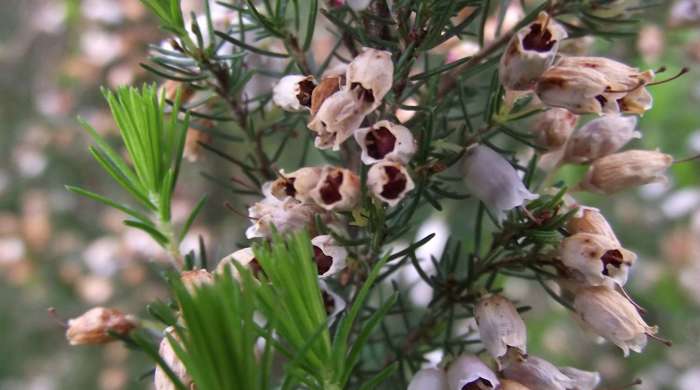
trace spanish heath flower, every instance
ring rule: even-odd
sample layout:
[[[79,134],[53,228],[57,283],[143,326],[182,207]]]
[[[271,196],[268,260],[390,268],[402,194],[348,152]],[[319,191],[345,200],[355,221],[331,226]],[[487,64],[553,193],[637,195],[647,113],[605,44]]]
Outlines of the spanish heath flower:
[[[476,145],[467,151],[464,163],[466,184],[470,192],[494,212],[499,221],[505,219],[505,212],[519,206],[523,205],[526,201],[535,199],[539,196],[527,190],[518,174],[509,162],[500,155],[486,146]]]
[[[578,316],[584,325],[598,335],[606,339],[619,347],[623,350],[624,356],[628,356],[630,350],[640,353],[647,343],[647,337],[657,334],[658,328],[647,325],[635,307],[628,299],[607,286],[596,286],[580,289],[576,294],[573,306]]]
[[[159,348],[159,355],[182,383],[189,389],[194,388],[194,382],[188,373],[184,364],[178,357],[173,348],[170,340],[167,335],[177,340],[175,332],[172,327],[168,327],[165,331],[166,336],[161,341]],[[162,368],[157,364],[154,375],[154,384],[156,390],[176,390],[176,387]]]
[[[563,57],[551,67],[544,72],[538,81],[535,89],[540,99],[549,106],[565,108],[577,114],[593,113],[602,114],[612,114],[623,113],[642,114],[652,107],[652,98],[644,86],[653,80],[654,72],[650,70],[643,72],[616,61],[601,57]]]
[[[295,75],[288,75],[281,78],[278,83],[274,86],[272,99],[274,104],[286,111],[298,112],[299,111],[309,110],[311,106],[311,99],[312,93],[316,85],[313,76]]]
[[[477,303],[475,310],[475,317],[479,330],[480,337],[482,342],[490,354],[496,359],[505,355],[509,347],[519,349],[524,355],[526,352],[526,344],[527,334],[525,324],[512,303],[506,298],[500,295],[496,294],[482,299]]]
[[[564,154],[563,160],[567,162],[578,163],[587,163],[597,159],[616,152],[631,140],[637,138],[641,138],[641,133],[635,130],[637,122],[637,117],[633,116],[629,116],[607,115],[593,120],[587,123],[573,133],[566,146],[566,150]]]
[[[187,290],[191,295],[198,288],[204,285],[214,283],[214,278],[208,271],[204,269],[198,269],[196,270],[190,270],[181,272],[180,279]]]
[[[319,287],[321,294],[326,313],[329,318],[337,316],[340,313],[346,308],[346,304],[345,300],[337,294],[331,290],[323,280],[319,280]]]
[[[460,390],[465,389],[486,390],[497,389],[500,383],[493,371],[477,357],[472,355],[462,355],[451,363],[447,370],[447,377],[448,385],[450,390]]]
[[[318,208],[313,204],[300,202],[293,198],[287,197],[282,200],[276,198],[270,192],[270,184],[267,184],[263,190],[265,196],[261,201],[257,202],[248,209],[248,217],[252,220],[253,224],[246,231],[246,238],[268,237],[272,234],[273,228],[282,233],[294,231],[302,229],[313,219],[314,215],[318,213]]]
[[[448,390],[447,378],[445,373],[442,369],[434,367],[422,369],[416,372],[408,385],[407,390]]]
[[[235,262],[251,271],[253,275],[257,277],[263,271],[262,268],[256,259],[252,248],[248,247],[238,250],[221,259],[217,265],[215,272],[222,275],[225,272],[230,272],[235,279],[239,279],[239,274],[237,269],[233,263]]]
[[[308,125],[309,128],[317,134],[315,140],[315,146],[320,149],[328,149],[339,150],[340,145],[358,129],[364,119],[366,114],[366,110],[362,105],[358,103],[352,92],[344,89],[336,92],[324,100],[320,106],[318,111],[312,118]]]
[[[379,199],[385,202],[391,207],[399,203],[405,196],[409,192],[414,189],[415,185],[412,179],[403,165],[389,161],[382,161],[371,166],[367,175],[367,185],[372,193]]]
[[[323,77],[317,86],[313,90],[311,97],[311,104],[310,109],[312,115],[315,115],[327,98],[333,95],[343,87],[345,80],[345,75],[328,75],[330,76]]]
[[[563,108],[551,108],[546,111],[537,115],[532,125],[532,131],[536,136],[537,144],[545,148],[550,151],[558,149],[565,144],[574,130],[578,121],[579,116]]]
[[[361,54],[354,58],[352,62],[348,65],[346,73],[346,87],[354,94],[361,105],[366,106],[366,112],[372,111],[380,105],[382,100],[392,87],[394,66],[392,61],[390,52],[368,48],[364,48]]]
[[[665,182],[666,178],[664,174],[666,170],[673,163],[673,158],[669,155],[656,151],[634,150],[609,155],[596,160],[592,163],[584,179],[579,185],[583,189],[596,193],[611,194],[633,187],[656,182]]]
[[[567,229],[570,234],[574,235],[578,233],[589,233],[603,236],[617,245],[620,245],[619,241],[607,220],[598,209],[584,206],[578,206],[579,208],[578,212],[570,218],[567,224]]]
[[[566,38],[567,34],[564,28],[546,13],[542,12],[535,21],[521,29],[511,40],[500,60],[499,75],[501,82],[506,89],[525,90],[532,88],[542,73],[553,64],[561,40]]]
[[[316,264],[319,276],[324,277],[333,275],[345,268],[346,260],[348,253],[344,246],[339,245],[330,235],[320,235],[313,238],[311,242],[313,250],[314,260]]]
[[[327,166],[322,168],[320,180],[311,192],[311,197],[317,205],[327,210],[338,211],[348,211],[353,209],[357,205],[360,195],[360,180],[358,176],[350,170],[338,167]]]
[[[361,158],[362,162],[366,164],[372,164],[381,160],[388,160],[398,162],[405,164],[409,162],[416,150],[416,142],[410,130],[402,125],[395,124],[386,120],[382,120],[367,128],[362,128],[355,131],[354,136],[362,151]]]
[[[310,191],[317,185],[322,169],[321,167],[304,167],[288,174],[283,171],[280,172],[280,177],[271,183],[270,188],[270,193],[278,199],[282,200],[288,196],[302,202],[306,202],[310,200]]]
[[[625,284],[627,280],[629,269],[636,259],[635,254],[623,248],[616,242],[602,235],[586,233],[578,233],[562,240],[560,247],[560,254],[563,264],[578,273],[588,285],[602,285],[613,281],[621,286]]]
[[[575,369],[569,367],[559,368],[547,361],[538,357],[530,355],[523,356],[515,350],[509,350],[503,363],[504,367],[502,373],[505,378],[515,381],[533,390],[592,390],[596,388],[600,381],[600,375],[596,372],[591,372]]]
[[[127,315],[116,309],[100,307],[95,307],[78,317],[68,320],[68,328],[66,332],[66,337],[70,345],[80,345],[103,344],[114,340],[109,331],[122,335],[126,335],[136,327],[136,321],[132,316]]]

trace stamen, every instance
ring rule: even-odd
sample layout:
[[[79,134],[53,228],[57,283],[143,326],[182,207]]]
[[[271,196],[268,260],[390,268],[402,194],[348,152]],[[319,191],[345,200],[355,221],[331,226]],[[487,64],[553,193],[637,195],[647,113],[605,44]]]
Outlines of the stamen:
[[[672,341],[669,340],[661,337],[654,334],[647,333],[646,335],[651,338],[663,344],[668,347],[671,347],[672,345]]]
[[[642,384],[642,380],[640,378],[636,378],[634,381],[628,384],[624,385],[620,387],[608,389],[606,390],[622,390],[627,389],[632,387],[637,386]]]
[[[642,314],[646,314],[647,312],[645,309],[635,302],[622,286],[618,285],[618,289],[621,294]]]
[[[229,210],[235,214],[247,219],[254,221],[256,221],[260,219],[261,218],[257,218],[251,217],[247,214],[235,209],[231,204],[230,202],[226,201],[225,203],[224,201],[224,206]]]
[[[679,73],[667,79],[647,84],[647,86],[651,86],[663,84],[674,80],[682,76],[690,71],[691,70],[687,67],[683,67],[679,72]]]
[[[676,164],[689,162],[700,159],[700,154],[699,154],[697,155],[696,155],[678,160],[674,160],[672,164]]]

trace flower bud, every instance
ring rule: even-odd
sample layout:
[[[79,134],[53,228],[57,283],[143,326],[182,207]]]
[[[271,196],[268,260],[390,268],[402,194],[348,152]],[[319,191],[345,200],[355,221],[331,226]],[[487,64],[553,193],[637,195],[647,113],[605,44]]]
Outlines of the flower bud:
[[[362,128],[355,131],[354,136],[362,151],[361,156],[362,162],[369,165],[377,162],[381,160],[387,160],[405,164],[409,162],[416,150],[416,143],[411,131],[404,126],[392,123],[386,120],[382,120],[367,128]]]
[[[190,294],[193,294],[196,289],[204,285],[214,283],[214,278],[208,271],[204,269],[197,269],[199,270],[194,270],[184,271],[180,273],[180,278],[186,288]]]
[[[272,182],[270,186],[270,193],[278,199],[281,200],[288,196],[293,198],[301,202],[306,202],[310,200],[310,191],[317,185],[322,169],[319,167],[304,167],[288,174],[283,171],[279,172],[281,177]]]
[[[587,233],[600,235],[605,237],[616,245],[620,245],[619,241],[616,236],[612,228],[598,209],[589,207],[581,206],[578,213],[570,218],[567,225],[567,228],[570,234],[574,235],[578,233]]]
[[[528,200],[536,199],[538,196],[527,190],[518,174],[508,161],[487,146],[477,145],[467,151],[465,159],[465,181],[470,192],[496,214],[498,221],[505,219],[505,212],[522,205]]]
[[[366,113],[374,110],[380,105],[382,100],[392,87],[394,66],[392,61],[390,52],[368,48],[364,48],[362,53],[355,57],[352,62],[348,65],[346,75],[346,86],[363,105],[367,106]]]
[[[310,109],[313,91],[316,86],[313,76],[295,75],[288,75],[281,78],[274,87],[272,99],[274,104],[286,111],[297,112]]]
[[[509,349],[503,364],[504,367],[502,373],[507,379],[516,381],[530,389],[537,390],[593,390],[600,383],[600,375],[596,372],[590,372],[569,368],[558,368],[549,362],[538,357],[530,355],[526,356],[522,355],[514,349]]]
[[[563,158],[565,162],[578,163],[586,163],[616,152],[631,140],[637,138],[641,138],[641,134],[634,130],[638,119],[634,116],[626,116],[608,115],[592,120],[574,132],[566,146],[566,150]]]
[[[127,315],[116,309],[99,307],[95,307],[78,317],[68,320],[68,328],[66,332],[66,337],[70,345],[82,345],[103,344],[114,340],[109,331],[122,335],[126,335],[137,326],[135,320],[132,316]]]
[[[591,285],[602,285],[613,281],[621,286],[625,284],[627,280],[629,269],[636,260],[635,254],[623,248],[617,243],[601,235],[586,233],[578,233],[562,240],[560,248],[560,254],[563,264],[576,272],[582,277],[584,282]]]
[[[311,105],[310,107],[312,116],[316,114],[325,100],[332,95],[339,91],[344,84],[345,80],[345,75],[331,75],[322,78],[318,85],[313,90],[311,100]]]
[[[256,203],[248,209],[248,216],[254,222],[246,231],[246,237],[250,239],[260,237],[269,237],[273,231],[273,227],[280,233],[295,231],[305,228],[319,210],[314,204],[302,203],[290,197],[280,200],[270,194],[270,185],[266,185],[262,190],[266,195],[264,199]]]
[[[647,325],[633,304],[625,297],[608,287],[604,286],[595,286],[581,289],[576,294],[573,305],[578,317],[584,325],[598,335],[613,343],[622,349],[625,357],[628,356],[630,350],[640,353],[647,343],[647,336],[657,334],[658,328]]]
[[[308,128],[316,133],[315,146],[320,149],[328,149],[339,150],[339,146],[357,130],[366,116],[366,109],[357,101],[352,92],[345,90],[340,90],[324,100],[316,113],[308,124]]]
[[[314,259],[320,277],[325,277],[333,275],[345,268],[346,263],[345,263],[348,253],[344,246],[338,245],[330,235],[320,235],[313,238],[311,242],[314,254]]]
[[[480,337],[482,342],[490,354],[496,359],[505,355],[509,347],[519,349],[523,354],[526,353],[526,344],[527,334],[525,324],[512,303],[504,297],[496,294],[482,299],[477,304],[475,310],[475,317],[479,330]]]
[[[350,170],[338,167],[327,166],[322,169],[320,180],[311,192],[311,197],[317,205],[327,210],[340,211],[347,211],[351,210],[357,205],[360,195],[360,180],[358,176]]]
[[[501,58],[499,68],[499,75],[501,82],[506,89],[523,90],[530,89],[543,72],[553,64],[558,49],[560,41],[568,36],[565,29],[545,12],[541,12],[536,20],[518,31],[513,37]]]
[[[542,113],[538,114],[532,126],[532,131],[536,136],[537,144],[545,148],[550,151],[555,150],[561,147],[566,143],[573,131],[578,121],[578,115],[574,114],[568,110],[561,108],[552,108]]]
[[[637,150],[631,150],[606,156],[594,161],[591,165],[584,179],[579,185],[582,189],[603,194],[612,194],[633,187],[656,182],[665,182],[666,178],[664,174],[666,170],[673,163],[673,158],[669,155],[657,151]]]
[[[422,369],[416,372],[408,385],[407,390],[448,390],[447,379],[445,373],[442,369],[433,367]]]
[[[161,341],[159,348],[159,355],[177,377],[188,389],[193,388],[194,384],[192,379],[188,373],[184,364],[178,357],[174,350],[168,337],[166,336]],[[175,390],[177,389],[163,369],[157,364],[154,375],[154,384],[156,390]],[[173,326],[166,328],[165,333],[176,339],[177,339]]]
[[[367,185],[372,193],[379,199],[385,202],[391,207],[399,203],[405,196],[409,192],[415,188],[414,182],[404,166],[400,164],[387,161],[382,161],[371,166],[367,175]]]
[[[613,114],[622,113],[642,114],[652,107],[652,98],[644,86],[653,80],[654,72],[650,70],[642,72],[619,62],[601,57],[563,57],[543,74],[536,84],[536,91],[540,99],[549,106],[565,108],[577,114],[593,113],[602,114]]]
[[[236,251],[221,259],[217,265],[215,272],[218,274],[222,274],[227,271],[231,273],[234,279],[239,279],[239,272],[233,263],[235,262],[251,271],[253,276],[257,277],[263,272],[262,268],[256,259],[252,248],[248,247]]]
[[[474,389],[485,390],[497,389],[500,384],[498,379],[491,369],[478,358],[476,356],[464,354],[451,363],[447,371],[447,381],[450,390]]]

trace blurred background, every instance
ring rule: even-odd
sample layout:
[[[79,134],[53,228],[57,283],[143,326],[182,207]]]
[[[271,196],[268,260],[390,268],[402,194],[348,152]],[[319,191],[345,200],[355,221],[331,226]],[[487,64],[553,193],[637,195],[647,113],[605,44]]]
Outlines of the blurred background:
[[[120,213],[66,192],[64,184],[78,185],[120,198],[118,187],[103,174],[87,152],[88,139],[75,120],[81,115],[104,134],[116,134],[99,88],[154,81],[139,65],[147,56],[147,44],[159,42],[165,37],[137,0],[1,0],[0,9],[0,163],[0,390],[105,389],[146,389],[151,387],[150,364],[142,354],[130,351],[117,342],[103,347],[68,347],[61,322],[97,305],[112,306],[141,315],[147,302],[168,296],[158,273],[161,251],[145,234],[124,228]],[[640,260],[631,277],[630,292],[649,312],[647,321],[660,326],[662,335],[676,342],[670,349],[652,341],[644,353],[624,359],[615,347],[596,344],[577,327],[566,311],[549,300],[536,286],[516,279],[506,283],[506,295],[524,297],[535,308],[525,316],[530,338],[530,351],[561,364],[599,370],[608,384],[622,385],[640,377],[644,382],[640,389],[700,389],[700,174],[700,161],[674,165],[667,184],[651,185],[613,197],[581,195],[582,203],[602,208],[625,246],[639,254]],[[686,25],[670,12],[673,2],[667,1],[640,12],[639,36],[591,42],[593,54],[601,54],[646,68],[689,66],[691,73],[680,80],[650,88],[656,104],[639,122],[643,136],[632,147],[659,149],[679,159],[700,153],[700,28]],[[210,259],[217,259],[234,250],[248,221],[222,207],[226,200],[242,211],[248,203],[202,177],[201,172],[216,173],[223,178],[232,168],[205,153],[186,166],[175,199],[176,217],[183,218],[203,191],[212,195],[199,221],[207,221],[206,227],[197,224],[184,245],[195,248],[198,235],[205,239]],[[422,250],[424,256],[441,249],[439,245],[450,233],[460,236],[459,217],[450,212],[430,218],[416,236],[437,232],[436,241]],[[505,15],[517,20],[519,8],[514,0]],[[564,178],[581,175],[576,169],[565,171]],[[417,288],[415,304],[425,301]],[[57,309],[54,316],[47,314],[50,307]]]

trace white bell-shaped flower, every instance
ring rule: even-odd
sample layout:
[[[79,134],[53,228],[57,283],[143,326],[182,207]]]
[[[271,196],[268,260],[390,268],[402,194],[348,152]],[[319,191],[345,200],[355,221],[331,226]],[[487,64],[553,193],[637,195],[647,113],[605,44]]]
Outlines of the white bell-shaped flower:
[[[634,253],[623,248],[616,242],[602,235],[586,233],[577,233],[562,240],[560,247],[560,256],[564,265],[571,269],[582,278],[585,283],[591,285],[606,285],[613,283],[622,286],[626,283],[629,271],[636,258]]]
[[[416,142],[410,130],[402,125],[395,124],[386,120],[382,120],[367,128],[361,128],[355,131],[354,137],[361,149],[361,158],[362,162],[369,165],[382,160],[388,160],[405,164],[409,162],[416,150]]]
[[[274,86],[272,99],[274,104],[286,111],[298,112],[299,111],[309,110],[311,105],[311,99],[312,93],[316,85],[313,76],[295,75],[288,75],[281,78],[278,83]]]
[[[344,89],[336,92],[324,100],[317,112],[308,124],[308,128],[316,133],[315,146],[320,149],[328,149],[339,150],[341,144],[352,135],[355,130],[358,129],[366,115],[366,110],[356,99],[352,92]]]
[[[641,138],[641,133],[635,130],[637,120],[637,116],[629,116],[609,115],[592,120],[574,132],[567,144],[563,159],[565,162],[580,163],[587,163],[597,159],[616,152],[631,140],[637,138]]]
[[[447,370],[447,378],[449,390],[461,390],[465,388],[473,389],[486,390],[497,389],[500,383],[497,377],[491,369],[478,358],[476,356],[464,354],[451,363]]]
[[[348,65],[346,73],[346,87],[366,109],[365,113],[373,111],[381,104],[382,100],[392,87],[393,79],[394,67],[390,52],[386,51],[369,48],[363,48],[363,51]]]
[[[526,352],[527,333],[525,324],[512,303],[506,298],[498,294],[494,294],[480,300],[477,304],[475,310],[475,317],[479,330],[479,334],[483,344],[494,359],[498,359],[506,354],[508,348],[518,348],[524,355]]]
[[[616,345],[622,349],[625,357],[628,356],[630,350],[640,353],[646,345],[648,336],[654,336],[658,331],[657,326],[649,326],[642,318],[637,309],[626,297],[606,286],[596,286],[579,289],[576,293],[573,306],[581,322],[585,327]]]
[[[372,193],[379,199],[385,202],[391,207],[399,203],[405,196],[409,192],[415,188],[415,185],[407,170],[403,165],[389,161],[382,161],[371,166],[367,175],[367,185]]]
[[[498,221],[503,220],[507,211],[522,205],[527,201],[535,199],[539,196],[527,190],[517,172],[508,161],[499,154],[486,146],[476,145],[467,151],[464,163],[465,169],[465,182],[470,192],[496,214]]]
[[[596,388],[600,381],[600,375],[596,372],[589,372],[581,370],[569,368],[558,368],[551,363],[541,358],[532,355],[524,356],[514,349],[509,349],[503,362],[503,368],[502,373],[505,378],[516,381],[530,389],[545,390],[592,390]]]
[[[436,367],[431,367],[422,369],[416,372],[408,385],[407,390],[448,390],[447,378],[444,370]]]
[[[504,88],[516,90],[526,90],[531,88],[542,73],[553,64],[561,40],[567,37],[566,30],[546,13],[542,11],[536,20],[519,30],[513,37],[501,58],[499,68],[499,76]]]
[[[235,279],[239,279],[239,272],[233,263],[235,262],[251,271],[254,277],[256,277],[262,273],[262,268],[256,259],[252,248],[247,247],[238,250],[222,258],[217,265],[215,272],[219,274],[226,272],[230,272]]]
[[[360,180],[358,176],[350,170],[338,167],[327,166],[322,169],[319,181],[310,194],[315,203],[319,206],[327,210],[338,211],[348,211],[353,209],[359,201],[360,195]]]
[[[340,245],[329,235],[320,235],[315,237],[311,240],[312,248],[314,252],[314,260],[317,266],[319,277],[325,277],[333,275],[339,272],[345,268],[348,253],[346,248]]]

